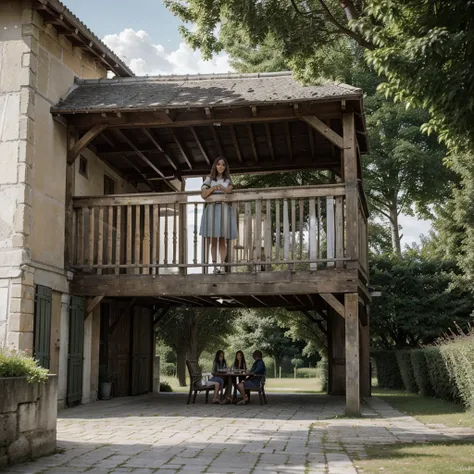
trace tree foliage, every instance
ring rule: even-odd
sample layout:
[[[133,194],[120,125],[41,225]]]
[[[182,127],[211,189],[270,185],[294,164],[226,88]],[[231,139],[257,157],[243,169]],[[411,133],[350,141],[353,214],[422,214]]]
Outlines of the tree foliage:
[[[464,329],[473,318],[474,296],[455,284],[455,275],[460,271],[454,262],[422,257],[419,252],[412,250],[405,253],[403,257],[392,255],[373,256],[371,260],[371,284],[383,293],[380,297],[374,298],[371,310],[371,329],[373,346],[384,348],[397,348],[414,347],[432,342],[450,329],[455,330],[455,323]]]

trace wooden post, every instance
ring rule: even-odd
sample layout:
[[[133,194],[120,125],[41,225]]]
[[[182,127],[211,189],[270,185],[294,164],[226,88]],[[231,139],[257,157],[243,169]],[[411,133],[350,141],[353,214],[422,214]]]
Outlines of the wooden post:
[[[358,229],[359,213],[358,204],[357,159],[355,137],[354,113],[345,113],[343,116],[343,135],[344,147],[343,151],[344,167],[344,177],[346,192],[346,243],[347,257],[354,262],[348,262],[348,266],[353,268],[358,266],[359,250],[359,234]]]
[[[369,307],[367,306],[359,305],[359,310],[361,313],[361,323],[359,326],[360,338],[360,391],[361,397],[371,397],[371,382],[370,359],[370,352]],[[362,314],[366,313],[363,319]],[[366,322],[366,325],[363,325],[362,322]]]
[[[188,263],[187,240],[187,235],[188,231],[187,224],[187,204],[182,202],[179,206],[179,231],[178,235],[179,241],[179,263],[183,265]],[[187,267],[179,267],[179,274],[186,275],[187,271]],[[197,247],[197,234],[196,239],[195,247]],[[195,232],[197,231],[196,224],[195,225]]]
[[[334,197],[328,197],[326,201],[327,208],[326,217],[327,217],[326,222],[327,227],[326,229],[327,251],[327,258],[332,260],[335,256],[335,227],[334,204]],[[328,262],[327,267],[334,267],[334,262]]]
[[[66,162],[66,185],[65,208],[66,212],[65,221],[65,239],[64,258],[65,268],[69,268],[73,265],[74,255],[74,244],[75,236],[73,230],[74,215],[73,202],[73,197],[75,193],[75,162],[73,161],[72,163]],[[68,130],[68,146],[70,151],[73,148],[76,142],[75,135],[72,130]]]
[[[359,319],[358,310],[359,302],[357,293],[345,293],[345,355],[346,377],[346,415],[351,416],[360,416],[360,372],[359,349]]]
[[[327,315],[328,313],[328,395],[345,395],[345,328],[344,319],[341,315],[331,308],[328,308]]]

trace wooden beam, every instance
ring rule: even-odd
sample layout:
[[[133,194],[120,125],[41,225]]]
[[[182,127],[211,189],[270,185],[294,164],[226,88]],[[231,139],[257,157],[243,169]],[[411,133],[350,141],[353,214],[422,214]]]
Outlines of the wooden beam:
[[[155,191],[155,189],[151,182],[150,182],[145,174],[133,163],[124,155],[122,155],[122,159],[129,164],[132,168],[136,170],[137,172],[142,178],[146,184],[150,187],[151,191]]]
[[[191,127],[190,129],[195,140],[204,158],[208,165],[211,165],[211,163],[206,151],[203,146],[200,140],[194,127]]]
[[[247,124],[247,128],[251,145],[254,158],[257,163],[259,160],[258,154],[257,150],[254,136],[252,126],[252,124]]]
[[[183,157],[190,170],[194,169],[193,168],[185,150],[184,147],[176,133],[173,129],[170,129],[170,132]]]
[[[166,178],[164,174],[140,151],[137,147],[122,131],[118,129],[114,129],[114,133],[127,143],[132,149],[135,153],[138,156],[146,163],[157,173],[159,177],[161,177],[172,190],[176,192],[180,191],[172,185]]]
[[[343,317],[345,316],[344,305],[337,300],[337,299],[333,294],[329,293],[320,293],[321,298],[332,308],[340,315]]]
[[[213,125],[211,125],[211,132],[217,147],[220,156],[224,157],[224,153],[223,148],[221,143],[215,126]]]
[[[250,296],[265,307],[267,307],[269,306],[260,299],[254,295],[250,295]]]
[[[332,129],[316,116],[302,116],[301,118],[310,125],[317,131],[322,135],[326,137],[330,142],[337,146],[341,149],[344,147],[343,138],[338,134],[332,130]]]
[[[101,296],[96,296],[88,306],[87,305],[85,320],[91,314],[97,305],[101,302],[104,297],[103,295],[99,295]]]
[[[346,416],[360,416],[360,365],[359,334],[358,297],[356,292],[351,294],[345,294],[344,298],[345,302],[345,354],[346,376]]]
[[[73,164],[82,151],[90,144],[92,140],[98,136],[101,132],[107,128],[107,124],[97,124],[92,126],[90,130],[85,133],[80,139],[75,142],[68,152],[67,160],[68,164]]]
[[[134,275],[130,274],[110,275],[76,275],[71,283],[71,293],[80,296],[95,296],[99,293],[109,297],[115,296],[130,297],[148,296],[153,297],[166,296],[191,297],[208,297],[228,294],[236,297],[253,295],[257,296],[278,294],[288,297],[300,291],[303,284],[312,294],[323,293],[338,293],[357,292],[358,269],[333,269],[319,270],[313,274],[309,272],[298,272],[294,275],[287,272],[259,272],[255,274],[233,273],[217,276],[213,275],[189,274],[185,276],[179,275]]]
[[[293,152],[291,136],[290,127],[289,122],[285,122],[285,133],[286,141],[288,149],[288,152],[291,160],[293,160]]]
[[[357,180],[357,156],[356,151],[355,128],[354,113],[343,113],[343,136],[344,150],[343,154],[344,164],[344,182],[353,182]]]
[[[154,314],[153,325],[154,326],[160,322],[163,318],[169,311],[171,309],[168,305],[168,307],[162,308],[160,313],[158,315],[158,311]]]
[[[269,148],[271,154],[272,160],[275,160],[275,154],[273,146],[271,132],[271,128],[269,123],[265,123],[265,128],[267,140]]]
[[[237,157],[240,163],[242,163],[243,162],[241,153],[236,134],[235,129],[233,125],[231,125],[229,126],[233,142],[235,150],[236,150]]]
[[[173,161],[160,145],[157,140],[151,133],[148,129],[144,128],[143,131],[147,137],[153,144],[159,152],[163,154],[170,165],[176,172],[177,168],[177,167]]]

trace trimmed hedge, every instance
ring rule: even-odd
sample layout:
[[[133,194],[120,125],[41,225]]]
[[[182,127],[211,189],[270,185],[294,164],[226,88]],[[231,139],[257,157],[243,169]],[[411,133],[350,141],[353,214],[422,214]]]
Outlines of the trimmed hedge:
[[[298,368],[296,374],[297,378],[316,378],[320,376],[320,370],[318,367],[314,367],[310,368],[306,367],[305,368],[301,367],[303,368]]]
[[[432,396],[434,393],[432,385],[430,380],[428,367],[425,356],[424,350],[420,349],[416,349],[411,351],[410,350],[411,361],[415,378],[419,389],[419,393],[424,396]]]
[[[378,382],[378,386],[383,388],[400,389],[405,389],[397,360],[396,351],[380,350],[378,351],[374,351],[371,355],[375,362]]]
[[[402,380],[406,391],[410,393],[419,393],[418,385],[416,380],[412,363],[410,351],[406,350],[396,351],[396,356]]]
[[[459,401],[459,395],[452,376],[449,372],[448,367],[444,358],[440,346],[435,346],[433,347],[429,347],[424,350],[425,356],[427,362],[430,381],[436,397],[447,400],[454,401]]]

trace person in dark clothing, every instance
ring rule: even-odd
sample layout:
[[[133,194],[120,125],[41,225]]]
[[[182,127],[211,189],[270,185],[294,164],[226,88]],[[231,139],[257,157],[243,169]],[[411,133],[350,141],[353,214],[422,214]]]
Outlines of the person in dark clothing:
[[[242,396],[242,400],[237,403],[240,404],[245,404],[248,402],[248,398],[245,392],[246,389],[254,389],[259,388],[264,381],[265,381],[266,369],[264,361],[262,359],[262,351],[257,350],[252,354],[254,362],[250,371],[251,375],[237,385],[238,390]]]
[[[212,370],[211,372],[213,376],[208,382],[213,382],[217,385],[215,387],[213,403],[216,404],[220,404],[219,398],[219,392],[222,386],[224,388],[224,379],[219,375],[220,371],[225,370],[227,367],[225,358],[223,350],[217,350],[213,364]]]

